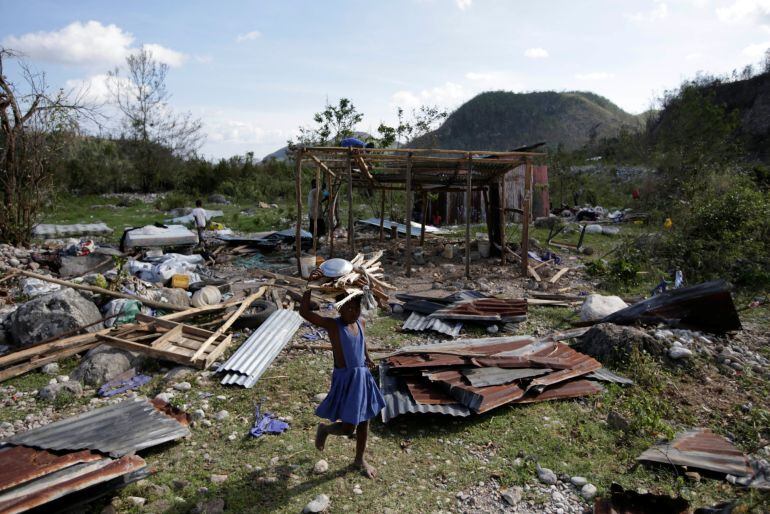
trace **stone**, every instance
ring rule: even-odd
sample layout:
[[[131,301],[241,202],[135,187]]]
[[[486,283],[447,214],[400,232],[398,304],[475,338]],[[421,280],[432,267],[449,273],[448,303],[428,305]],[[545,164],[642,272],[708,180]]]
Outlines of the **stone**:
[[[587,483],[581,489],[580,493],[583,498],[587,500],[593,499],[597,492],[597,488],[593,484]]]
[[[190,383],[185,381],[186,382],[179,382],[174,384],[173,387],[176,390],[181,392],[185,392],[191,390],[192,387]]]
[[[197,370],[193,368],[185,366],[176,366],[167,372],[164,376],[164,380],[171,382],[178,381],[184,378],[189,376],[194,375]]]
[[[210,479],[212,483],[217,484],[221,484],[228,480],[228,475],[224,474],[212,474]]]
[[[90,325],[85,330],[89,332],[94,332],[102,329],[103,325],[100,321],[102,317],[100,312],[96,305],[71,288],[64,288],[52,293],[43,295],[26,302],[15,310],[9,317],[8,323],[13,340],[19,345],[28,345],[55,337],[83,326]]]
[[[318,513],[323,512],[328,509],[330,503],[330,499],[327,495],[323,494],[319,494],[311,501],[305,506],[302,512],[305,513]]]
[[[42,367],[42,372],[49,375],[55,375],[59,373],[59,367],[58,363],[54,362],[52,363],[46,364],[46,365]]]
[[[602,319],[607,316],[628,306],[622,299],[616,296],[605,296],[597,294],[592,294],[587,297],[582,306],[580,312],[581,321],[596,321]]]
[[[168,404],[173,397],[173,393],[169,392],[163,392],[163,393],[156,394],[155,399],[161,401]]]
[[[666,353],[668,345],[652,336],[642,329],[630,326],[622,326],[609,323],[602,323],[594,326],[586,333],[574,347],[579,351],[589,355],[604,363],[619,362],[626,361],[634,349],[654,355],[660,356]]]
[[[523,491],[521,487],[513,487],[501,491],[501,496],[504,501],[510,505],[513,506],[517,505],[522,499]]]
[[[225,500],[221,498],[216,498],[208,500],[202,500],[197,503],[195,507],[192,511],[195,514],[221,514],[225,512]]]
[[[537,469],[537,473],[539,480],[543,483],[548,485],[552,485],[557,483],[557,477],[553,471],[547,468],[541,468],[538,464]]]
[[[362,495],[363,493],[362,488],[361,490],[360,486],[356,485],[353,489],[352,492],[357,495]]]
[[[582,488],[583,486],[587,484],[587,480],[585,477],[579,476],[574,476],[570,478],[570,481],[574,486]]]
[[[322,474],[327,472],[329,468],[329,465],[327,461],[323,459],[322,459],[317,462],[316,463],[313,468],[313,472],[317,474]]]
[[[687,478],[695,482],[700,482],[701,480],[701,475],[697,472],[692,471],[688,471],[684,473]]]
[[[124,499],[128,502],[128,503],[132,505],[132,506],[141,507],[147,502],[146,498],[134,496],[129,496]]]
[[[602,226],[598,224],[591,224],[586,226],[585,231],[586,234],[600,234],[604,231],[603,230]]]
[[[80,362],[78,366],[70,375],[73,380],[81,381],[88,385],[99,386],[134,367],[139,367],[145,358],[141,356],[125,350],[107,345],[100,345],[90,350]]]
[[[228,200],[224,195],[220,194],[213,194],[208,197],[208,202],[214,204],[218,204],[227,205],[231,203]]]
[[[327,396],[327,393],[317,393],[313,398],[314,401],[319,403],[323,401]]]
[[[229,412],[226,410],[219,410],[214,416],[217,421],[223,421],[229,418]]]
[[[692,351],[682,346],[673,346],[669,349],[668,354],[671,359],[676,360],[686,359],[692,356]]]
[[[178,288],[168,288],[162,287],[155,291],[154,291],[154,300],[161,302],[165,302],[179,307],[186,308],[190,307],[191,301],[185,290]]]
[[[623,416],[618,412],[612,409],[607,416],[607,423],[609,427],[616,430],[627,431],[630,426],[630,422]]]
[[[186,480],[182,479],[176,479],[172,481],[172,487],[176,490],[182,490],[186,488],[190,485],[190,482]]]
[[[196,409],[191,415],[192,421],[199,421],[204,419],[205,418],[205,414],[204,410],[200,409]]]
[[[486,332],[491,334],[495,334],[499,332],[499,328],[498,325],[494,324],[491,325],[486,328]]]
[[[77,398],[81,397],[83,394],[83,387],[79,382],[73,381],[68,381],[61,383],[57,382],[48,385],[38,390],[38,395],[41,399],[51,401],[59,397],[62,393],[70,395]]]
[[[57,375],[56,379],[58,383],[66,382],[70,380],[70,377],[67,375]]]

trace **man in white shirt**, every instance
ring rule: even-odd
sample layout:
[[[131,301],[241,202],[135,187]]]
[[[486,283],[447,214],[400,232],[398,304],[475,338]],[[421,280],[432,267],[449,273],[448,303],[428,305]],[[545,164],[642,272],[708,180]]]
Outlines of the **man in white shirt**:
[[[202,207],[202,202],[199,198],[196,202],[196,207],[192,210],[192,214],[199,238],[199,242],[205,251],[206,248],[205,241],[203,236],[203,232],[207,224],[206,215],[206,211]]]

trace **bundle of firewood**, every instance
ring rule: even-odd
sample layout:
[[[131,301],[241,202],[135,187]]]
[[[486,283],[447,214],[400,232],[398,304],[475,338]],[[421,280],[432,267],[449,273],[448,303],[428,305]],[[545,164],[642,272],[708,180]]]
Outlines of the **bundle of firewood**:
[[[388,295],[385,290],[395,290],[396,288],[382,280],[384,276],[382,266],[379,260],[385,252],[379,251],[367,260],[363,254],[359,254],[350,262],[353,266],[352,271],[340,277],[332,278],[324,276],[320,268],[313,271],[308,279],[309,283],[308,288],[318,291],[324,298],[334,303],[337,309],[353,298],[363,295],[362,304],[364,308],[371,309],[378,305],[383,308],[387,306]],[[341,294],[345,294],[345,298],[337,302],[336,298]]]

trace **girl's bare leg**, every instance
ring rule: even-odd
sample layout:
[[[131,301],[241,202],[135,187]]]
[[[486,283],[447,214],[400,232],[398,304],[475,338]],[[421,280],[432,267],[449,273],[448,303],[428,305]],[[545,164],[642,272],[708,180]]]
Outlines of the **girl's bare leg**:
[[[316,434],[315,445],[320,452],[324,450],[326,440],[329,435],[338,435],[351,436],[354,432],[356,428],[354,425],[342,422],[338,422],[334,423],[328,424],[319,423]]]
[[[368,436],[369,421],[365,421],[357,425],[356,432],[356,454],[354,462],[355,466],[361,469],[362,473],[368,478],[373,479],[377,476],[377,470],[366,461],[364,455],[366,447]]]

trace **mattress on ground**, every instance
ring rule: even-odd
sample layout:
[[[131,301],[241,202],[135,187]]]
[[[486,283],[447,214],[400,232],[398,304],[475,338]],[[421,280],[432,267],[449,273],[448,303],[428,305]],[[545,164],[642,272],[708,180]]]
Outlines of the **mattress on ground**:
[[[169,247],[176,246],[193,245],[198,243],[198,239],[197,234],[191,231],[182,225],[169,225],[165,228],[150,225],[148,226],[130,231],[125,236],[125,247],[129,248],[136,247]]]
[[[33,236],[42,238],[63,237],[90,235],[106,235],[112,233],[112,229],[108,227],[105,223],[94,223],[90,224],[73,224],[69,225],[53,224],[40,224],[34,227],[33,232]]]

